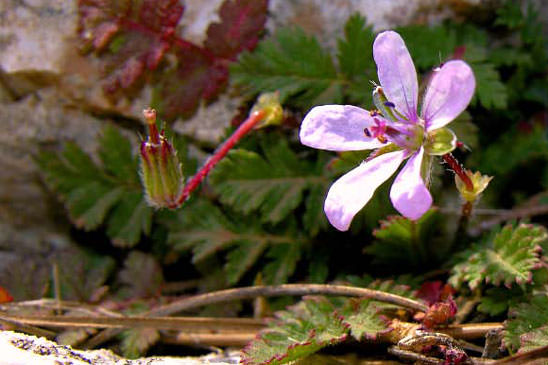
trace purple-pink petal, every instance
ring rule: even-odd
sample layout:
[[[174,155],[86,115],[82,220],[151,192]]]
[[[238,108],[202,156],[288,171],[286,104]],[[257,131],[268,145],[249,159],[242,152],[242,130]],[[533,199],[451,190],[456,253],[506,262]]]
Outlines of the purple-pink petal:
[[[425,121],[427,130],[433,130],[443,127],[457,117],[468,105],[473,95],[475,88],[475,80],[473,72],[469,65],[460,60],[453,60],[446,63],[440,68],[435,70],[425,95],[421,112],[422,116]]]
[[[432,197],[425,184],[421,176],[421,167],[425,148],[421,147],[415,154],[411,156],[403,168],[394,181],[390,192],[390,196],[393,206],[404,216],[410,219],[415,220],[421,217],[432,205]]]
[[[315,107],[306,115],[301,125],[299,136],[301,143],[310,147],[327,150],[336,151],[366,150],[380,147],[384,145],[375,138],[367,137],[364,132],[364,129],[374,124],[374,121],[366,110],[350,105],[325,105]]]
[[[379,34],[376,38],[373,45],[373,54],[377,67],[378,77],[383,90],[389,101],[395,104],[396,108],[413,122],[417,120],[417,109],[418,89],[417,74],[413,62],[406,46],[403,40],[399,34],[393,31],[386,31]]]
[[[354,217],[365,205],[372,197],[376,189],[394,173],[406,156],[407,152],[403,150],[381,155],[367,162],[363,163],[334,182],[330,188],[325,201],[324,210],[329,221],[334,227],[342,231],[348,230],[351,222]]]

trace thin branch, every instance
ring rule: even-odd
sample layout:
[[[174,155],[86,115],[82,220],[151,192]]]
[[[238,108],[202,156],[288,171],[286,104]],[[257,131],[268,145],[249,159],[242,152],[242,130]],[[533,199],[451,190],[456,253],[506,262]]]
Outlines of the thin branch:
[[[15,320],[0,318],[0,323],[3,327],[2,330],[14,330],[22,332],[41,337],[51,338],[50,339],[55,337],[56,333],[48,330],[43,329],[22,323]]]
[[[0,319],[7,322],[19,324],[52,327],[81,327],[104,328],[154,328],[164,330],[172,330],[200,332],[224,331],[227,332],[238,332],[245,331],[249,333],[256,333],[266,325],[263,321],[249,318],[219,318],[197,317],[143,317],[139,316],[123,317],[85,317],[63,316],[13,316],[0,314]]]
[[[163,342],[168,344],[183,345],[201,345],[219,347],[229,346],[234,347],[242,347],[251,341],[256,337],[257,333],[253,332],[223,333],[198,333],[180,332],[172,336],[163,334],[161,340]]]
[[[424,311],[428,310],[427,306],[417,301],[397,295],[380,291],[370,289],[339,285],[315,284],[287,284],[276,286],[257,286],[237,288],[218,291],[194,296],[189,298],[185,298],[151,310],[144,315],[149,316],[165,316],[177,313],[182,311],[215,303],[245,299],[250,299],[261,296],[268,297],[290,295],[295,296],[318,295],[329,295],[363,297],[370,298],[379,301],[399,305],[413,310]]]
[[[317,295],[329,295],[346,296],[365,297],[402,306],[408,308],[420,311],[425,311],[429,308],[421,303],[408,298],[402,297],[397,295],[369,289],[338,285],[310,284],[287,284],[276,286],[258,286],[230,289],[213,292],[182,299],[160,307],[151,310],[143,314],[143,316],[167,316],[187,310],[210,304],[234,300],[249,299],[262,296],[266,297],[290,295],[296,296]],[[106,329],[93,337],[83,345],[87,348],[94,348],[102,343],[107,341],[119,333],[119,329]]]
[[[494,323],[475,323],[455,325],[451,325],[444,328],[440,328],[435,330],[437,331],[458,339],[473,339],[482,338],[491,330],[502,329],[503,327],[502,323],[492,322]]]
[[[494,226],[495,226],[506,221],[526,218],[539,215],[544,215],[548,214],[548,204],[543,205],[532,206],[503,211],[499,215],[488,220],[483,221],[476,227],[470,230],[471,235],[478,235],[482,232],[487,230]]]

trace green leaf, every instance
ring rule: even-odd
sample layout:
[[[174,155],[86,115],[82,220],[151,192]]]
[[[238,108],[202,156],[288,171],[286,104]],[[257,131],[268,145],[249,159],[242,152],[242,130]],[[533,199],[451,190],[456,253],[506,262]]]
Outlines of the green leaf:
[[[243,350],[242,364],[267,364],[271,365],[287,363],[295,360],[304,358],[324,347],[343,341],[347,337],[348,327],[337,313],[331,303],[323,297],[315,297],[304,300],[286,311],[276,313],[276,320]]]
[[[301,253],[301,248],[298,242],[279,244],[271,247],[267,254],[267,258],[272,260],[263,268],[264,277],[264,281],[269,284],[280,284],[287,283],[289,277],[295,270],[297,263],[300,259]]]
[[[118,202],[123,192],[122,188],[113,188],[98,181],[92,181],[76,187],[67,194],[65,203],[69,211],[69,214],[75,226],[88,230],[95,229],[102,224],[108,211]]]
[[[115,268],[115,261],[111,257],[98,255],[86,250],[74,249],[70,248],[61,252],[53,258],[58,268],[61,297],[65,300],[74,300],[84,302],[89,301],[100,287],[104,285],[108,278]]]
[[[122,135],[118,129],[110,125],[106,125],[103,130],[99,142],[99,153],[105,172],[123,181],[127,180],[135,184],[139,184],[138,176],[135,172],[138,168],[137,160],[133,156],[133,149],[129,140]]]
[[[526,302],[522,303],[515,307],[511,308],[509,315],[509,319],[505,322],[504,343],[511,351],[515,351],[520,348],[521,344],[520,337],[526,334],[533,333],[528,335],[532,339],[536,338],[539,342],[539,333],[534,333],[545,327],[548,322],[548,296],[545,294],[535,296]],[[528,346],[532,345],[533,340],[530,340]]]
[[[256,152],[240,149],[230,151],[226,158],[219,163],[211,175],[211,181],[215,191],[220,194],[220,201],[245,214],[249,214],[258,210],[264,222],[278,223],[289,215],[301,204],[306,192],[312,190],[313,199],[317,199],[327,188],[329,181],[327,177],[323,175],[323,164],[315,164],[301,158],[291,150],[287,142],[283,139],[270,139],[261,142],[261,149],[264,156]],[[309,207],[313,209],[310,215],[318,216],[318,208],[309,203]],[[319,230],[310,221],[308,216],[307,225],[313,230]]]
[[[160,333],[156,329],[150,328],[138,328],[124,331],[120,333],[122,339],[121,344],[121,349],[124,356],[128,358],[137,358],[145,353],[153,345],[160,340]]]
[[[338,40],[338,60],[341,71],[348,79],[359,78],[364,76],[369,69],[375,69],[371,55],[368,51],[372,49],[373,42],[375,37],[371,27],[366,25],[366,20],[362,15],[357,13],[351,16],[347,21],[344,28],[344,38]]]
[[[496,25],[503,25],[511,29],[515,29],[521,26],[524,22],[524,18],[521,9],[520,2],[508,0],[503,3],[503,5],[497,8],[496,13],[497,17],[494,23]]]
[[[403,265],[417,266],[424,263],[427,247],[431,247],[432,241],[440,216],[436,210],[432,209],[425,213],[418,221],[413,221],[401,216],[391,216],[380,222],[380,227],[372,232],[376,240],[370,246],[366,247],[365,252],[374,256],[375,263],[388,263],[393,264],[397,262]]]
[[[302,239],[291,226],[271,233],[255,216],[241,216],[237,214],[226,215],[221,210],[205,200],[198,200],[188,204],[185,209],[179,211],[177,219],[170,223],[170,230],[168,238],[168,244],[178,251],[193,250],[193,263],[198,263],[211,256],[220,252],[232,249],[228,254],[224,269],[230,282],[234,284],[249,270],[262,255],[264,251],[268,249],[267,255],[275,260],[265,266],[269,278],[284,280],[292,273],[295,267],[295,260],[299,260]],[[282,255],[275,247],[282,247],[284,251]]]
[[[449,282],[455,287],[459,287],[465,282],[473,290],[485,281],[496,286],[503,285],[510,287],[515,283],[521,286],[531,282],[533,271],[540,263],[540,257],[541,245],[546,244],[548,234],[545,228],[539,225],[519,224],[516,228],[511,225],[505,226],[493,239],[475,246],[461,255],[464,259],[454,266]]]
[[[161,266],[153,256],[139,251],[132,251],[125,260],[124,267],[119,273],[118,280],[122,286],[121,292],[122,296],[133,299],[136,298],[151,297],[159,294],[160,288],[164,281]]]
[[[484,107],[488,109],[502,109],[506,108],[508,100],[508,92],[505,85],[501,81],[500,75],[493,64],[489,63],[471,63],[470,66],[472,67],[476,80],[476,93],[474,99],[480,103]]]
[[[71,221],[78,227],[87,230],[98,229],[102,224],[106,224],[107,234],[116,246],[133,246],[139,241],[142,234],[149,234],[151,225],[153,211],[146,204],[142,198],[142,189],[139,182],[137,160],[131,153],[131,145],[128,139],[122,136],[120,132],[112,126],[106,126],[100,139],[99,156],[102,161],[100,165],[95,164],[90,156],[74,143],[67,143],[61,153],[54,153],[44,152],[37,156],[36,160],[42,171],[46,182],[50,188],[57,192],[64,203]]]
[[[442,61],[451,57],[457,44],[456,36],[455,32],[444,26],[427,27],[419,25],[409,25],[411,26],[399,27],[397,30],[404,40],[409,51],[412,56],[415,66],[422,70],[429,70],[438,66]]]
[[[265,240],[259,243],[248,241],[244,241],[236,248],[229,252],[226,257],[225,271],[227,275],[227,279],[230,284],[236,284],[241,278],[258,260],[266,249],[268,244]]]
[[[241,89],[244,94],[250,96],[265,92],[279,91],[282,104],[310,107],[314,105],[330,103],[340,103],[342,99],[341,90],[342,80],[338,78],[336,70],[330,55],[322,49],[317,40],[307,35],[299,28],[279,29],[273,37],[263,40],[258,46],[253,53],[243,53],[236,64],[232,65],[230,69],[232,82]]]
[[[379,334],[383,333],[390,330],[388,326],[388,320],[378,315],[379,309],[374,301],[366,299],[367,300],[348,300],[347,303],[346,308],[343,309],[342,313],[344,317],[344,322],[350,326],[350,333],[356,340],[360,341],[364,339],[371,340],[375,340]]]
[[[519,286],[515,286],[509,289],[507,288],[496,287],[487,289],[480,299],[480,303],[477,308],[480,312],[488,314],[491,316],[497,316],[503,314],[510,306],[515,305],[518,301],[523,300],[524,291]]]
[[[141,233],[148,235],[151,229],[153,211],[146,202],[144,195],[140,192],[129,192],[124,194],[118,205],[114,209],[108,221],[107,233],[112,240],[114,245],[122,247],[131,247],[138,243]]]
[[[495,175],[502,175],[508,173],[516,168],[521,164],[540,157],[548,160],[548,139],[544,128],[538,126],[527,132],[522,132],[513,128],[504,134],[481,153],[479,169],[484,173]]]

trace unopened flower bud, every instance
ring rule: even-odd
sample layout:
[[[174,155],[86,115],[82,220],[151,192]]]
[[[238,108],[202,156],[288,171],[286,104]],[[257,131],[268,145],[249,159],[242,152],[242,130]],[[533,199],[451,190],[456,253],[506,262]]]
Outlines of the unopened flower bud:
[[[141,142],[140,157],[141,167],[140,174],[147,201],[150,205],[159,208],[172,208],[176,207],[178,198],[181,193],[183,181],[182,167],[177,156],[177,152],[164,135],[164,131],[158,132],[156,124],[156,114],[155,110],[148,108],[143,113],[148,125],[149,134],[145,140]]]
[[[472,189],[470,189],[456,173],[455,178],[455,182],[458,190],[461,196],[464,200],[468,202],[472,202],[476,201],[479,196],[487,187],[489,183],[493,177],[485,175],[483,175],[478,171],[473,173],[469,170],[464,171],[472,183]]]
[[[280,124],[283,120],[283,109],[280,103],[279,98],[279,92],[273,92],[271,93],[265,93],[260,95],[257,101],[251,110],[250,114],[260,112],[264,114],[264,116],[257,126],[259,128],[271,125],[276,125]]]

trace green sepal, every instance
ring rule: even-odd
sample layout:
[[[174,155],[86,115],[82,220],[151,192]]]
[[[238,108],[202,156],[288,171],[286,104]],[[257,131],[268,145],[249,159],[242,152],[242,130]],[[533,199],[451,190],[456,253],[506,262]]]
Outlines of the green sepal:
[[[443,155],[452,152],[456,148],[457,144],[457,138],[455,134],[450,129],[446,128],[441,128],[428,132],[425,145],[424,144],[425,152],[429,155]]]

